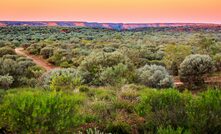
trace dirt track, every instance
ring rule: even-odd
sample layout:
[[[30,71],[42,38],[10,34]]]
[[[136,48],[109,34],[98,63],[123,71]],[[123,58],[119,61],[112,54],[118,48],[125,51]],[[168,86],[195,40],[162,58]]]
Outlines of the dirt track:
[[[26,56],[25,57],[33,60],[33,62],[34,62],[39,66],[43,68],[48,71],[58,68],[60,68],[49,63],[44,59],[42,57],[29,54],[22,48],[15,48],[16,55],[17,54],[22,56]]]

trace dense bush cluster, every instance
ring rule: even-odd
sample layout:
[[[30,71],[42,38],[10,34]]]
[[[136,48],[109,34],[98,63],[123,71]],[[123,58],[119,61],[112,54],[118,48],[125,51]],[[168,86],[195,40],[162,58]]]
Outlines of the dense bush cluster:
[[[127,134],[134,133],[183,133],[219,133],[221,130],[221,94],[220,90],[211,90],[195,95],[188,92],[180,93],[174,89],[162,90],[157,90],[129,85],[122,88],[121,92],[117,93],[113,90],[109,89],[90,89],[86,92],[77,93],[77,92],[68,94],[60,92],[52,92],[34,89],[11,91],[6,92],[2,101],[0,104],[0,128],[12,133],[61,133],[76,132],[81,131],[86,132],[95,128],[104,132],[115,133],[123,133]]]
[[[221,130],[220,128],[221,114],[219,113],[221,109],[217,107],[221,106],[220,95],[220,91],[214,91],[210,90],[206,92],[202,93],[196,97],[195,97],[188,93],[184,93],[182,94],[177,91],[173,90],[169,90],[163,91],[158,92],[154,91],[150,91],[146,93],[144,93],[142,97],[141,102],[138,106],[138,110],[139,114],[143,116],[147,120],[144,126],[146,130],[144,132],[152,131],[156,130],[156,127],[160,126],[164,128],[171,127],[177,129],[181,128],[188,131],[192,133],[219,133]]]
[[[0,50],[0,57],[1,57],[8,54],[9,55],[14,55],[15,53],[13,49],[7,46],[3,47],[1,47]]]
[[[80,115],[79,109],[79,105],[83,102],[84,97],[80,95],[69,95],[61,93],[52,92],[32,91],[23,91],[21,92],[13,93],[9,93],[4,97],[4,101],[2,105],[0,105],[0,114],[1,112],[0,121],[0,128],[5,127],[10,131],[15,133],[18,132],[18,133],[43,132],[57,133],[65,131],[67,132],[85,121]]]
[[[11,51],[8,53],[3,53],[7,55],[0,56],[0,88],[7,89],[10,87],[27,86],[34,86],[38,83],[37,79],[43,72],[43,70],[37,66],[29,59],[24,58],[17,55],[10,55],[15,53],[9,53],[15,51]]]
[[[122,54],[118,52],[107,53],[101,52],[103,53],[93,53],[83,60],[79,67],[81,71],[85,73],[86,74],[85,79],[86,79],[86,83],[89,83],[95,85],[115,85],[117,84],[129,82],[131,78],[132,80],[134,68],[133,65],[130,60]]]

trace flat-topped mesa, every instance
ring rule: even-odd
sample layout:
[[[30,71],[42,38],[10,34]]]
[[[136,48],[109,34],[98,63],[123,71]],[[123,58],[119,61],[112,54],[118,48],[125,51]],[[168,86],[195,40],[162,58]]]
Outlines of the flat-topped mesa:
[[[99,28],[103,28],[117,30],[128,30],[144,28],[161,27],[195,27],[204,28],[217,27],[221,27],[221,24],[217,24],[191,23],[106,23],[88,22],[84,22],[68,21],[70,22],[62,21],[0,21],[0,27],[11,26],[53,26],[72,27],[82,27]]]

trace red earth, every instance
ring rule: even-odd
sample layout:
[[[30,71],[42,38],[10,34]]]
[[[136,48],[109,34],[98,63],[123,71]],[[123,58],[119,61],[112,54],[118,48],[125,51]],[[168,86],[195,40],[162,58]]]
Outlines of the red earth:
[[[52,69],[61,68],[56,66],[55,66],[49,63],[48,62],[48,61],[39,56],[29,54],[29,53],[24,50],[24,48],[16,48],[15,50],[16,54],[23,56],[29,59],[32,59],[34,63],[41,67],[47,71],[54,70]]]

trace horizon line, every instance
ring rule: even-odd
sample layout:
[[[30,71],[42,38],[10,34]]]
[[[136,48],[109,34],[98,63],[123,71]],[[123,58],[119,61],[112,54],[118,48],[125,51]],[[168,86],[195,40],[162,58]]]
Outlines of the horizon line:
[[[167,23],[165,24],[171,24],[169,23],[174,24],[208,24],[221,25],[221,23],[211,22],[105,22],[89,21],[79,21],[67,20],[61,21],[63,20],[0,20],[0,22],[78,22],[95,23],[106,24],[104,23],[111,24],[163,24]]]

